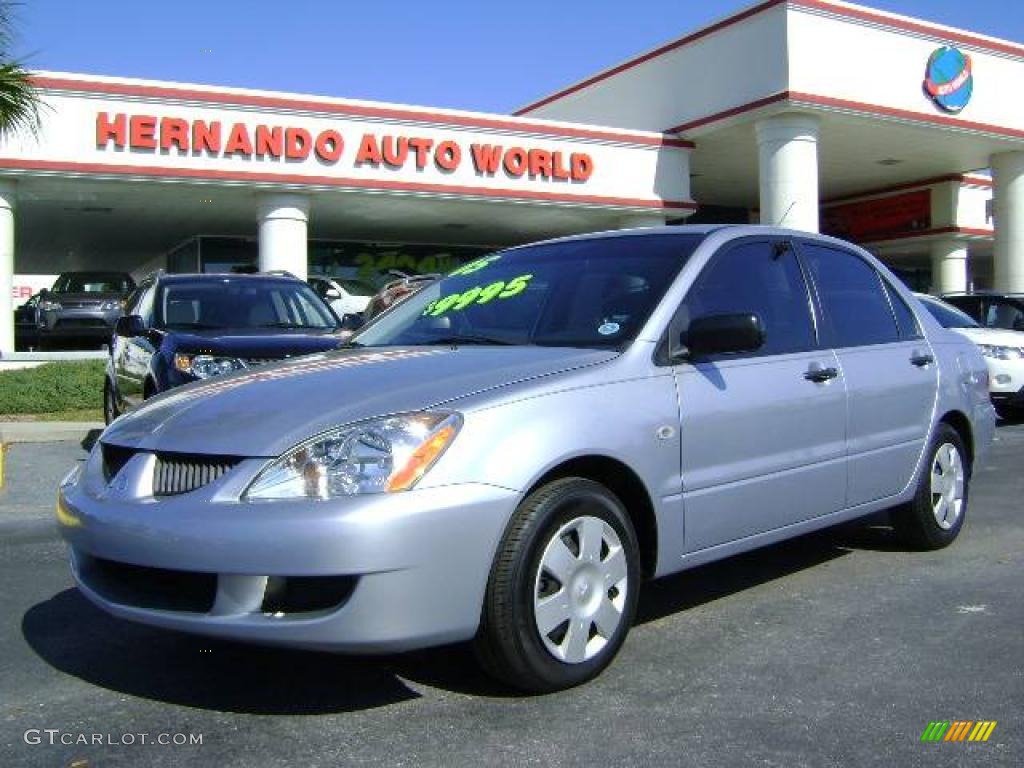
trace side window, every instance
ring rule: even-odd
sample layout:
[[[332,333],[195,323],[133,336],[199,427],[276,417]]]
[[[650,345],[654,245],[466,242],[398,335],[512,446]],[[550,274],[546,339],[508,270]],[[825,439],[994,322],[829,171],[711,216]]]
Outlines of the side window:
[[[986,319],[985,326],[1013,330],[1024,330],[1024,312],[1009,302],[998,300],[991,300]]]
[[[809,350],[817,347],[807,290],[795,253],[790,249],[778,252],[771,241],[749,241],[730,246],[713,257],[685,298],[673,324],[673,334],[684,334],[693,319],[713,315],[741,313],[753,313],[759,317],[765,330],[765,344],[756,354],[782,354]]]
[[[899,341],[899,333],[894,315],[884,290],[881,277],[873,267],[861,258],[847,251],[814,243],[803,242],[801,251],[814,281],[823,307],[824,322],[831,345],[838,348],[894,342]]]
[[[898,326],[900,337],[904,339],[917,339],[923,337],[915,317],[909,306],[889,283],[883,280],[884,285]]]
[[[146,286],[146,284],[144,284],[132,290],[128,296],[124,299],[123,306],[126,314],[138,314],[135,310],[136,305],[140,297]]]

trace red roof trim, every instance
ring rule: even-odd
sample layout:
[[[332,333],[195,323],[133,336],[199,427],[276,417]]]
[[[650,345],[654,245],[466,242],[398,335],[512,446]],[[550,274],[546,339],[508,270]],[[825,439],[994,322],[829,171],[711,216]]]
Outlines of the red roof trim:
[[[823,0],[787,0],[791,6],[823,11],[839,16],[950,41],[996,53],[1024,57],[1024,46],[997,40],[992,40],[973,34],[950,30],[930,23],[896,18],[865,8],[851,8],[832,4]],[[556,101],[653,59],[697,41],[715,32],[733,25],[787,1],[785,0],[769,0],[710,26],[666,44],[656,49],[532,103],[515,111],[514,115],[524,115],[540,107]]]
[[[981,132],[1017,139],[1024,139],[1024,129],[1010,128],[956,118],[929,114],[908,110],[793,91],[784,91],[762,99],[745,104],[684,124],[670,128],[665,132],[681,132],[761,108],[776,103],[786,101],[793,103],[851,111],[889,117],[937,126]]]
[[[316,101],[288,97],[270,96],[168,86],[144,85],[37,76],[32,78],[33,83],[40,88],[159,99],[176,99],[224,105],[252,106],[275,109],[314,111],[348,116],[418,121],[450,126],[506,130],[524,133],[536,133],[563,138],[593,139],[638,146],[661,146],[681,148],[693,148],[693,142],[669,136],[645,136],[580,127],[555,126],[539,123],[521,122],[491,118],[453,115],[417,109],[406,109]]]
[[[390,191],[548,202],[555,202],[671,210],[695,210],[697,206],[693,201],[665,201],[592,195],[562,194],[530,190],[496,189],[459,185],[448,186],[416,182],[347,178],[341,177],[194,169],[169,169],[145,166],[53,161],[40,161],[0,158],[0,169],[20,170],[100,175],[117,175],[159,178],[193,179],[197,181],[232,181],[364,189],[374,191]]]
[[[961,174],[950,174],[911,182],[907,182],[898,184],[830,198],[822,200],[822,205],[829,205],[861,198],[881,196],[896,192],[922,188],[945,182],[956,181],[963,181],[967,178]]]

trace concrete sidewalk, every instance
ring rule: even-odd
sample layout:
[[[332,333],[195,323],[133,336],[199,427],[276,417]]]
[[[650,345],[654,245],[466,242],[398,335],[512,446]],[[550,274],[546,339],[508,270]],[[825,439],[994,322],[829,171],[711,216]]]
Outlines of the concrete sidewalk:
[[[0,421],[0,444],[14,443],[72,441],[82,442],[95,430],[102,430],[105,425],[101,422],[82,422],[42,421],[20,422]]]

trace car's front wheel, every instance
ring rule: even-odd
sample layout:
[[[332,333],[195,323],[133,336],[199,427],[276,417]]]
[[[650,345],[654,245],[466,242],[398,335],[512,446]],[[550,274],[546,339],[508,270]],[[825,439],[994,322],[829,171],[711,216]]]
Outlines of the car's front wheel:
[[[949,424],[939,423],[928,449],[926,466],[922,472],[914,499],[894,512],[893,523],[897,532],[912,547],[923,550],[933,550],[947,546],[955,540],[963,526],[967,511],[971,464],[960,434]]]
[[[638,548],[634,529],[622,502],[604,486],[583,478],[563,478],[543,486],[524,499],[514,515],[498,551],[488,583],[479,634],[476,642],[478,657],[489,672],[513,686],[532,691],[545,692],[572,687],[595,677],[612,661],[625,639],[635,615],[640,574]]]

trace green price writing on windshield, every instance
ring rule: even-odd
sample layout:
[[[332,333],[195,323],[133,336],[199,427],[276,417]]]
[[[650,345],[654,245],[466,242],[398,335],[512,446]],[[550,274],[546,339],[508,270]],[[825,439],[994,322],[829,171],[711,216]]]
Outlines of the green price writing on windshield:
[[[496,299],[507,299],[518,295],[526,289],[533,275],[526,274],[518,276],[507,281],[496,281],[486,285],[472,287],[460,293],[452,294],[431,302],[424,311],[422,315],[437,317],[449,311],[460,311],[473,304],[481,305],[486,304]]]
[[[452,271],[449,276],[468,275],[483,269],[493,262],[501,258],[501,254],[496,254],[472,261]]]

